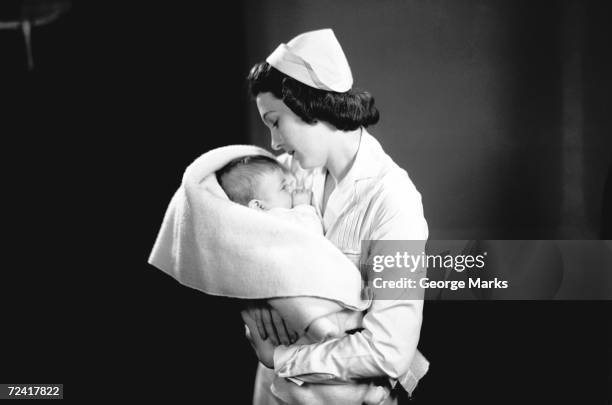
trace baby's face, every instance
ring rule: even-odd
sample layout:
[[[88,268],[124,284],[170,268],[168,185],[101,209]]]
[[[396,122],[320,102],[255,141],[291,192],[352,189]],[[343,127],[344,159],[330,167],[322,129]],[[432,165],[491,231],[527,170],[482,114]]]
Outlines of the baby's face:
[[[290,173],[284,173],[279,170],[274,170],[276,171],[261,175],[257,186],[256,195],[257,199],[262,201],[265,209],[278,208],[292,208],[292,192],[295,188],[296,183],[296,179],[294,175]]]

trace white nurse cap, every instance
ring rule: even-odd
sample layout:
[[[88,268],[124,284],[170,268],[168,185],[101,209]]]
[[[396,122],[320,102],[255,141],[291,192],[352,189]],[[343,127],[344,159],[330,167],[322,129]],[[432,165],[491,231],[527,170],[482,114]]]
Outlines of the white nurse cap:
[[[343,51],[332,29],[323,29],[300,34],[287,43],[279,45],[265,61],[281,72],[311,87],[338,92],[345,92],[351,89],[353,80],[350,68]]]

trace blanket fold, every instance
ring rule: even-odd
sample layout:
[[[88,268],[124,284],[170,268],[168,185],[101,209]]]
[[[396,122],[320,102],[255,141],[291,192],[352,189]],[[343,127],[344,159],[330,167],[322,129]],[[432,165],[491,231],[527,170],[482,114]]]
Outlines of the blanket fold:
[[[309,308],[293,308],[299,327],[307,326],[312,320],[344,308],[361,311],[368,307],[369,299],[362,299],[362,279],[359,271],[325,236],[313,234],[264,212],[253,210],[230,201],[218,183],[214,173],[233,159],[249,155],[263,155],[275,157],[263,149],[248,145],[232,145],[211,150],[199,157],[185,171],[181,184],[169,204],[148,262],[173,277],[182,284],[209,294],[246,299],[261,299],[305,296],[322,298],[323,304]]]

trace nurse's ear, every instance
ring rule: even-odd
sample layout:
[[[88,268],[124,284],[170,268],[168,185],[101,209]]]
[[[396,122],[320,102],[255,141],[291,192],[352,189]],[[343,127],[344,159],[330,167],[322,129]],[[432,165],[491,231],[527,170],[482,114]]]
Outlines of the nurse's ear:
[[[249,201],[248,206],[249,208],[253,209],[264,210],[266,209],[262,201],[261,200],[253,199]]]

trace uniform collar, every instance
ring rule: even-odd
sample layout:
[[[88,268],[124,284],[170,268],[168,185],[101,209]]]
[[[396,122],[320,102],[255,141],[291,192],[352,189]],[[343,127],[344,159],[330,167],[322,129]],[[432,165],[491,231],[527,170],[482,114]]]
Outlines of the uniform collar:
[[[346,185],[352,184],[360,180],[376,177],[384,165],[384,153],[382,153],[382,148],[378,141],[373,136],[369,134],[365,128],[362,128],[360,139],[360,144],[354,161],[351,167],[345,176],[337,186],[340,187]]]

